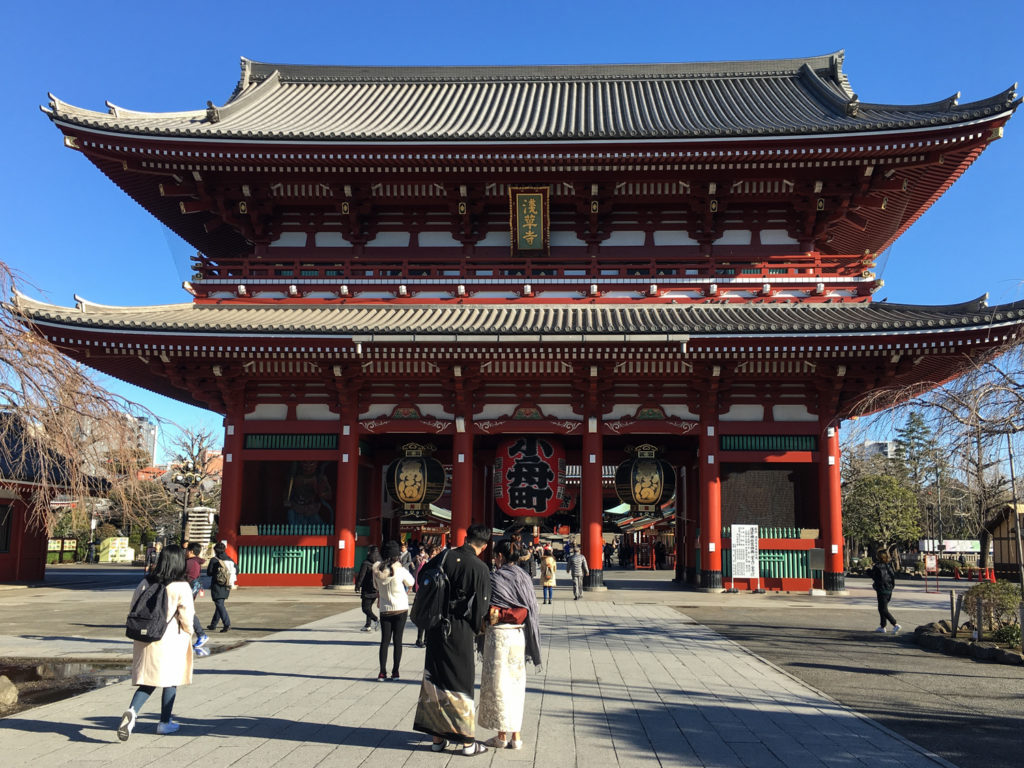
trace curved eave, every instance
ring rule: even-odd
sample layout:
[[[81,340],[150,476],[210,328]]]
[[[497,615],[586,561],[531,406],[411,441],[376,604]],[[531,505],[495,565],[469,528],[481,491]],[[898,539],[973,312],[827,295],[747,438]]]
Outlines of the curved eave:
[[[880,303],[854,304],[753,304],[632,305],[428,304],[398,303],[363,305],[353,303],[295,304],[187,304],[146,307],[106,307],[80,302],[77,308],[59,307],[16,294],[13,305],[36,325],[104,333],[139,335],[320,338],[383,343],[493,343],[629,343],[670,342],[693,338],[815,338],[860,335],[878,336],[944,333],[1024,324],[1024,302],[985,308],[982,301],[946,306],[921,306]]]

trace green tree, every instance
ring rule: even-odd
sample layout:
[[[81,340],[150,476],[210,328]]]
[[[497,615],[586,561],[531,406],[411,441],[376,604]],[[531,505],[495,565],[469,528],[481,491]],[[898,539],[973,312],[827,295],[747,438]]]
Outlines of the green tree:
[[[864,475],[844,486],[843,493],[844,525],[846,534],[861,541],[873,543],[874,547],[890,550],[899,545],[914,541],[921,535],[921,518],[915,495],[900,479],[891,475]]]

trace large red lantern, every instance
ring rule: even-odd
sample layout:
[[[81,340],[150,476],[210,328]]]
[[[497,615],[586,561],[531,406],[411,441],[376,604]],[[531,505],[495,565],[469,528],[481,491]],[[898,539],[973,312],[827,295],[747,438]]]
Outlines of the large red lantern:
[[[648,444],[626,449],[634,458],[619,465],[616,470],[615,485],[617,495],[622,503],[628,504],[632,512],[658,512],[662,505],[671,500],[675,493],[675,470],[667,461],[657,458],[657,447]]]
[[[386,473],[386,488],[390,498],[401,505],[405,511],[421,511],[427,509],[443,495],[446,485],[446,474],[442,464],[430,455],[433,451],[433,446],[426,446],[410,442],[402,447],[404,456],[397,459],[388,466]]]
[[[561,507],[565,476],[565,454],[563,444],[546,437],[522,436],[506,440],[499,445],[496,452],[494,484],[494,492],[497,503],[504,513],[513,517],[548,517]]]

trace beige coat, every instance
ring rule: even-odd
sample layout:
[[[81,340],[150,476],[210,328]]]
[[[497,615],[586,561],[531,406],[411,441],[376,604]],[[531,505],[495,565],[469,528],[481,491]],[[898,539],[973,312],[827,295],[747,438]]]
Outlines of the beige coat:
[[[541,586],[546,587],[552,587],[556,586],[556,582],[557,562],[552,555],[547,555],[541,559]],[[544,579],[543,576],[545,568],[550,565],[551,573],[552,574],[550,579]]]
[[[135,641],[133,649],[132,682],[136,685],[167,687],[191,684],[193,668],[192,629],[195,608],[190,585],[183,581],[170,583],[167,587],[169,626],[160,640],[148,643]],[[132,599],[132,603],[148,585],[148,581],[144,579],[137,588]]]

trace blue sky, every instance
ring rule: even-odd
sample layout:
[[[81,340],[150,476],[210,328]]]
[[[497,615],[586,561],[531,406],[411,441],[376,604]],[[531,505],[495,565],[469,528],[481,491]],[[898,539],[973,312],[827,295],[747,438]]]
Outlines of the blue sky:
[[[862,102],[913,104],[939,100],[961,90],[961,102],[983,99],[1002,91],[1024,75],[1018,4],[998,1],[972,6],[951,2],[734,2],[722,4],[651,0],[571,2],[522,0],[512,3],[437,0],[433,2],[208,2],[83,4],[61,1],[18,5],[7,11],[0,59],[7,74],[5,119],[2,124],[4,185],[0,186],[3,244],[0,256],[29,282],[28,293],[62,305],[73,305],[73,294],[104,304],[137,305],[183,302],[190,298],[181,288],[188,248],[171,246],[161,226],[81,156],[62,147],[60,134],[39,110],[49,92],[74,105],[103,111],[106,99],[123,108],[158,111],[201,108],[208,99],[222,105],[238,80],[240,56],[266,62],[324,64],[551,64],[723,60],[798,57],[846,50],[845,71]],[[1024,118],[1021,114],[952,189],[897,243],[880,265],[886,285],[875,299],[938,305],[968,300],[987,292],[993,304],[1024,299],[1019,222],[1023,213],[1017,184],[1024,176]],[[102,382],[178,424],[220,430],[220,417],[111,381]]]

